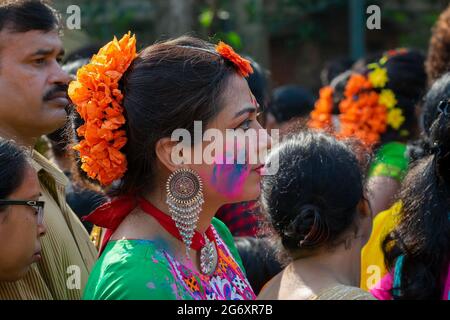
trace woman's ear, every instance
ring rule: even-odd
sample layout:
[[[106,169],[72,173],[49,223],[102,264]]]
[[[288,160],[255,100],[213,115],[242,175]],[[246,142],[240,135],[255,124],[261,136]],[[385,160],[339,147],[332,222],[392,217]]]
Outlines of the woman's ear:
[[[372,212],[369,200],[362,198],[359,202],[357,206],[357,211],[364,217],[362,218],[372,217]]]
[[[168,170],[172,172],[180,168],[186,161],[184,158],[185,154],[187,153],[180,142],[176,141],[172,141],[168,136],[167,138],[161,138],[156,144],[155,150],[157,158],[163,166],[165,166]]]

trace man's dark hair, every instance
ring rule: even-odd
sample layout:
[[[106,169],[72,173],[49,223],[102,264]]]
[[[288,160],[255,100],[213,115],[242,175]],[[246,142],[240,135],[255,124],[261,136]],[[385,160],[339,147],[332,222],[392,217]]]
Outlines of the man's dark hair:
[[[9,0],[0,2],[0,31],[7,29],[12,32],[27,32],[33,30],[41,30],[46,32],[60,29],[60,17],[56,10],[49,6],[47,1],[33,0]]]

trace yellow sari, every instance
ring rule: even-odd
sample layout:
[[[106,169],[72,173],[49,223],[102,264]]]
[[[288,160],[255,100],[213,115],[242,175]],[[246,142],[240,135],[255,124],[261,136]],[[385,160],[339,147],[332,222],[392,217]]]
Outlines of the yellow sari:
[[[378,284],[382,277],[388,273],[384,261],[384,257],[381,246],[383,241],[387,234],[393,230],[397,226],[398,217],[402,209],[402,204],[399,200],[389,209],[378,214],[373,221],[373,227],[371,236],[369,240],[362,250],[361,257],[361,280],[360,287],[365,290],[370,290],[377,284]]]

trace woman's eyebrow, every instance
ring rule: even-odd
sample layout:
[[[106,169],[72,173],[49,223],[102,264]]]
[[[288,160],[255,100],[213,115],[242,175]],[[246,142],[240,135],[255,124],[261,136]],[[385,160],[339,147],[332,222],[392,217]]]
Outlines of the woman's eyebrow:
[[[236,113],[235,112],[234,118],[236,118],[246,113],[254,113],[258,110],[254,107],[248,107],[246,108],[245,108],[241,110]]]

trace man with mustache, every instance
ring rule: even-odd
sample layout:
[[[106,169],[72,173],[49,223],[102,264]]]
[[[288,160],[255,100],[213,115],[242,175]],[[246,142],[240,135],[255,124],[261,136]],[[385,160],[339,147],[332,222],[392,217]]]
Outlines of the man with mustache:
[[[59,20],[57,12],[42,1],[18,0],[1,2],[0,10],[0,137],[12,139],[26,147],[32,148],[40,136],[54,131],[65,124],[67,117],[66,109],[69,104],[66,91],[70,78],[62,69],[59,62],[63,54],[62,44],[59,35]],[[44,221],[47,228],[47,234],[42,239],[42,260],[30,270],[25,278],[13,283],[0,282],[0,299],[79,299],[91,268],[96,258],[96,251],[84,227],[66,203],[64,192],[64,188],[68,181],[64,174],[40,154],[33,152],[33,165],[38,173],[42,191],[42,199],[45,203]]]

